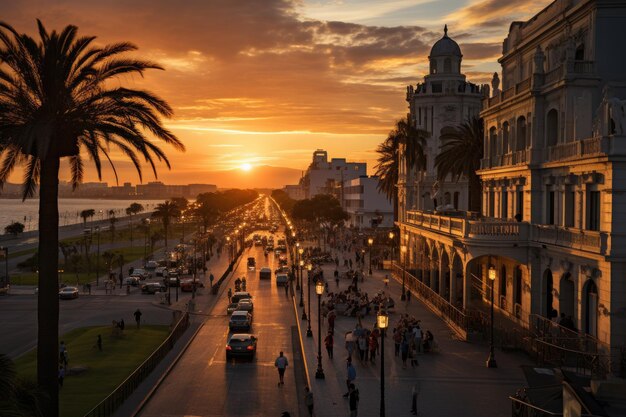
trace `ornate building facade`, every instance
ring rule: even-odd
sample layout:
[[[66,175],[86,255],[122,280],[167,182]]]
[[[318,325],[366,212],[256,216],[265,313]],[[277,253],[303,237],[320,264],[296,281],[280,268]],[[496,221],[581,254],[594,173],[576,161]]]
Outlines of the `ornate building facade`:
[[[406,247],[403,261],[418,283],[414,285],[450,304],[446,307],[458,317],[449,319],[461,328],[473,308],[480,307],[492,292],[500,315],[508,317],[512,325],[529,328],[539,321],[561,317],[570,321],[573,332],[612,351],[626,344],[626,104],[626,54],[616,51],[617,40],[626,38],[626,3],[606,0],[556,0],[528,21],[512,23],[500,57],[502,86],[498,74],[494,74],[491,95],[484,98],[481,113],[485,129],[484,154],[479,173],[482,183],[482,216],[448,215],[421,209],[407,209],[400,223],[402,244]]]

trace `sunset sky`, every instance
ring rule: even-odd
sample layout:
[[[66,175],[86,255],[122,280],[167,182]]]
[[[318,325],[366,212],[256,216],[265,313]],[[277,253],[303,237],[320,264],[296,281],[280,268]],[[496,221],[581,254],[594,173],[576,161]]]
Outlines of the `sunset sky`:
[[[408,112],[404,98],[406,85],[418,83],[427,69],[427,58],[431,45],[442,36],[444,23],[448,24],[450,36],[459,42],[464,55],[463,70],[473,82],[484,83],[498,67],[496,60],[511,21],[529,18],[548,4],[550,0],[529,0],[522,2],[503,0],[119,0],[96,1],[87,0],[0,0],[0,18],[20,31],[35,35],[36,17],[41,19],[49,30],[75,23],[81,35],[96,35],[100,44],[129,40],[139,46],[138,56],[158,62],[167,71],[149,71],[145,79],[122,79],[124,84],[152,90],[168,100],[175,110],[175,117],[166,123],[187,146],[186,154],[169,149],[173,170],[161,167],[158,179],[168,183],[211,182],[208,172],[238,168],[245,164],[252,165],[247,175],[254,175],[254,166],[265,165],[305,169],[315,148],[325,148],[331,156],[366,161],[371,173],[375,164],[375,146],[384,139],[394,122]],[[127,161],[116,163],[122,173],[119,181],[139,181]],[[103,181],[114,182],[111,171],[107,169]],[[86,180],[96,180],[94,170],[90,167]],[[144,182],[153,180],[152,175],[145,175]]]

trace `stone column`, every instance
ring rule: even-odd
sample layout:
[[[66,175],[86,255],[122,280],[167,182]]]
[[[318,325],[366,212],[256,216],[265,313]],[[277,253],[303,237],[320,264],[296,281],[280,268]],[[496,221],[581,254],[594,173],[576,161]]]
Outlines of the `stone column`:
[[[449,301],[452,305],[456,305],[457,298],[457,279],[456,277],[457,273],[454,269],[454,263],[452,260],[449,265],[450,277]]]
[[[445,298],[445,265],[443,261],[440,256],[439,266],[438,264],[439,274],[439,289],[438,293],[443,297]]]

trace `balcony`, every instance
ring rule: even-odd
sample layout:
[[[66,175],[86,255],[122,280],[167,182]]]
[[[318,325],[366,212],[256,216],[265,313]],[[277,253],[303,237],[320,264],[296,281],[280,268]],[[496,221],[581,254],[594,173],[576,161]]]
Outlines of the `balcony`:
[[[546,162],[561,161],[599,155],[603,153],[603,137],[597,137],[588,139],[572,142],[555,145],[547,148]]]
[[[529,163],[530,159],[530,149],[525,149],[523,150],[515,151],[502,155],[497,155],[492,158],[483,158],[481,161],[481,169],[487,169],[491,168],[512,166],[519,165],[525,165]]]
[[[566,248],[577,249],[599,254],[606,255],[607,247],[607,234],[602,232],[547,225],[532,225],[531,233],[533,240],[539,243],[552,245]]]

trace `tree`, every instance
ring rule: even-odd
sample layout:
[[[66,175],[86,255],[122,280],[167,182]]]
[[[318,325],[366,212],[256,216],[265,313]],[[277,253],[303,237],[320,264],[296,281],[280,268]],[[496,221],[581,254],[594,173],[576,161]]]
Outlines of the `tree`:
[[[130,236],[131,248],[133,245],[133,215],[140,213],[144,211],[144,208],[142,204],[134,202],[125,210],[127,215],[130,217],[130,221],[129,225],[130,231]]]
[[[44,416],[40,407],[41,392],[39,392],[34,384],[28,381],[18,378],[14,363],[9,357],[4,354],[0,354],[0,415],[10,417],[12,416],[17,417],[27,416],[36,417]]]
[[[157,205],[155,210],[152,214],[152,217],[160,219],[162,223],[164,229],[165,235],[165,246],[168,247],[168,235],[169,225],[171,224],[171,220],[178,217],[180,213],[178,206],[170,200],[168,200],[163,203]]]
[[[453,181],[459,181],[460,178],[464,177],[468,179],[469,192],[469,211],[481,211],[481,186],[480,179],[476,172],[480,167],[480,162],[483,157],[483,121],[478,117],[473,117],[459,126],[444,132],[441,137],[442,143],[439,153],[435,159],[435,165],[437,169],[437,175],[440,180],[444,180],[449,174]]]
[[[217,209],[206,202],[203,202],[197,206],[194,210],[194,215],[200,218],[202,222],[203,226],[204,233],[206,233],[209,225],[215,222],[219,216],[219,212]]]
[[[171,117],[172,109],[165,101],[150,92],[125,88],[117,78],[124,75],[143,74],[146,70],[160,67],[150,62],[119,56],[137,48],[126,42],[103,46],[93,46],[94,37],[77,37],[77,26],[68,26],[60,32],[50,32],[38,21],[38,39],[19,33],[8,24],[0,22],[0,176],[0,185],[5,183],[17,165],[23,165],[23,199],[33,196],[39,183],[39,266],[37,376],[38,384],[45,394],[41,409],[47,417],[59,416],[58,382],[57,377],[59,304],[57,282],[58,258],[58,195],[60,159],[68,158],[73,189],[83,181],[85,155],[93,161],[99,178],[103,156],[113,166],[110,153],[113,149],[130,159],[141,177],[140,155],[149,163],[156,175],[155,158],[169,164],[166,154],[147,137],[147,133],[183,151],[184,147],[174,134],[164,128],[160,116]]]
[[[93,209],[84,209],[86,210],[82,210],[80,213],[81,218],[83,219],[84,225],[86,228],[87,219],[92,218],[95,216],[95,210]]]
[[[78,252],[78,251],[75,245],[65,242],[60,241],[62,242],[59,242],[59,248],[61,251],[64,258],[64,268],[68,268],[68,260],[71,255]]]
[[[399,180],[399,141],[397,136],[389,135],[386,140],[377,147],[378,156],[375,175],[379,178],[377,186],[378,190],[385,194],[388,200],[393,203],[394,213],[394,219],[397,220],[398,210],[398,191],[397,184]]]
[[[110,210],[109,213],[110,230],[111,234],[111,243],[114,243],[115,235],[115,224],[117,223],[118,219],[116,218],[114,210]]]
[[[20,235],[18,234],[23,233],[25,226],[25,225],[19,222],[12,222],[12,223],[6,226],[4,230],[5,230],[5,234],[9,234],[15,236]]]
[[[338,226],[342,225],[345,221],[349,219],[349,215],[342,209],[338,200],[332,195],[321,194],[315,196],[311,199],[300,200],[295,203],[292,212],[292,217],[296,220],[300,220],[306,222],[313,229],[324,233],[324,245],[325,243],[326,231],[333,230]]]

